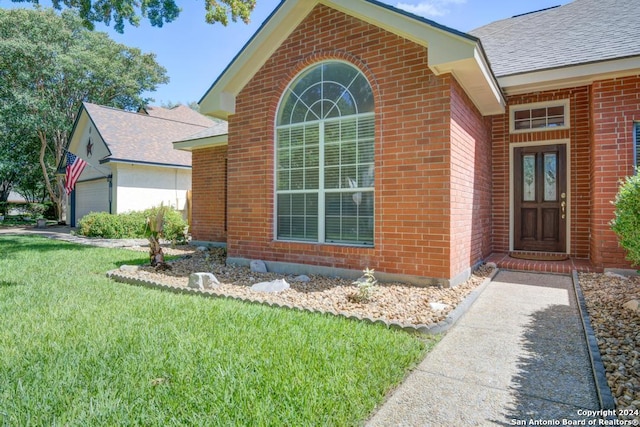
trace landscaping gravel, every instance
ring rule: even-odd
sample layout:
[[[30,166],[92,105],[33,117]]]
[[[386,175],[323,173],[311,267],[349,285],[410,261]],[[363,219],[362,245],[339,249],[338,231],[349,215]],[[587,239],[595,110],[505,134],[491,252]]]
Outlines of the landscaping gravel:
[[[593,273],[580,273],[579,278],[593,329],[597,339],[599,349],[605,366],[607,381],[615,400],[618,419],[623,420],[640,420],[640,311],[624,306],[634,300],[640,301],[640,277],[625,278]]]
[[[135,272],[118,270],[117,275],[130,277],[177,287],[187,287],[189,274],[196,272],[212,272],[221,283],[218,288],[203,290],[210,293],[236,297],[257,302],[265,302],[323,312],[338,313],[349,316],[354,315],[363,318],[379,319],[404,325],[432,325],[443,321],[452,310],[474,289],[483,282],[493,269],[485,266],[480,267],[466,282],[453,288],[435,287],[419,287],[398,283],[379,283],[370,301],[362,302],[357,300],[358,287],[349,280],[339,278],[309,275],[311,280],[307,282],[294,281],[295,276],[272,273],[253,273],[249,268],[225,264],[225,250],[213,248],[205,251],[196,251],[186,248],[165,249],[166,254],[183,255],[178,259],[170,262],[171,270],[156,271],[152,266],[142,266]],[[251,291],[251,286],[259,282],[266,282],[283,278],[290,284],[290,288],[281,292],[270,293]],[[148,250],[144,246],[138,250]]]
[[[225,265],[224,249],[213,249],[202,252],[189,247],[165,249],[166,254],[181,255],[180,259],[171,262],[172,269],[168,271],[157,271],[149,266],[143,266],[137,272],[120,274],[173,286],[187,287],[189,274],[195,272],[211,272],[223,283],[220,287],[205,292],[217,293],[254,301],[273,303],[319,311],[381,319],[402,324],[423,325],[434,325],[441,321],[474,289],[492,272],[492,268],[483,266],[466,282],[454,288],[430,287],[419,287],[397,283],[380,284],[370,302],[358,302],[353,299],[358,287],[349,280],[311,275],[310,282],[295,282],[292,276],[270,273],[253,273],[248,267],[230,266]],[[640,301],[640,277],[625,278],[596,273],[580,273],[579,278],[605,367],[607,380],[615,400],[618,418],[624,420],[640,420],[640,312],[623,306],[634,299]],[[291,285],[290,289],[277,293],[259,293],[249,289],[253,283],[275,280],[283,277]],[[430,303],[444,304],[445,308],[441,310],[434,309]],[[145,246],[138,250],[148,250]]]

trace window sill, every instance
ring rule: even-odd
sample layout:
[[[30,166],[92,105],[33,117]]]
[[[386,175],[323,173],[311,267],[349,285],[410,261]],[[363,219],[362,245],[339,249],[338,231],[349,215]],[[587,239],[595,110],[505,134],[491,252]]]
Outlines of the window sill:
[[[316,242],[301,240],[291,240],[277,239],[272,241],[273,243],[278,244],[303,244],[319,246],[327,246],[348,247],[368,249],[375,249],[375,245],[373,244],[344,243],[340,242]]]

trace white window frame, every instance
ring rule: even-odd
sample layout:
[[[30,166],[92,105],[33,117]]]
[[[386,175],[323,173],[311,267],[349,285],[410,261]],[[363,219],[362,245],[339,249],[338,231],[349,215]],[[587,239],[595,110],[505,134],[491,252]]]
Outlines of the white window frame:
[[[274,138],[274,190],[273,194],[274,206],[273,216],[274,220],[273,228],[274,234],[274,240],[281,242],[288,242],[318,244],[326,244],[346,246],[366,247],[370,248],[375,246],[375,230],[371,242],[326,241],[326,221],[327,213],[325,203],[325,194],[330,193],[370,193],[375,200],[375,186],[361,186],[357,181],[355,186],[348,188],[341,188],[333,189],[325,188],[325,139],[324,132],[325,124],[337,121],[353,118],[373,118],[375,127],[375,112],[367,112],[353,115],[322,119],[299,123],[284,125],[278,125],[278,114],[276,114]],[[319,187],[315,192],[318,196],[318,235],[316,240],[288,238],[278,238],[278,194],[298,194],[309,193],[309,190],[278,190],[278,130],[304,124],[319,124]],[[276,111],[279,113],[288,92],[289,85],[284,91]],[[316,63],[302,71],[292,80],[290,84],[296,81],[299,75],[323,63]],[[346,63],[355,69],[364,77],[364,73],[352,64]],[[333,60],[328,62],[345,62]],[[375,216],[375,205],[374,208],[374,218]]]
[[[565,99],[563,100],[540,102],[524,104],[512,105],[509,108],[509,130],[511,134],[538,132],[569,129],[570,127],[570,99]],[[535,128],[519,129],[515,129],[515,113],[520,111],[529,110],[533,110],[543,108],[550,108],[557,107],[562,105],[564,108],[564,126],[548,126]]]

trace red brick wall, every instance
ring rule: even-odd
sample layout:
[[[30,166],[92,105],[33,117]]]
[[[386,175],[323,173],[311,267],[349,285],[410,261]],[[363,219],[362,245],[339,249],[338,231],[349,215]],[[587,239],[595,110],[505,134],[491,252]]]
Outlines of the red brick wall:
[[[451,260],[450,273],[452,277],[491,254],[491,135],[489,131],[489,120],[482,117],[457,82],[452,79],[451,98],[451,129],[450,133],[451,145],[451,225]]]
[[[640,121],[640,75],[630,77],[594,82],[591,94],[592,116],[592,171],[591,184],[594,190],[591,195],[592,210],[591,225],[591,259],[593,264],[599,267],[630,267],[625,258],[624,251],[619,247],[617,237],[610,229],[609,223],[613,216],[613,207],[611,203],[617,193],[620,179],[634,173],[633,144],[633,121]]]
[[[564,130],[529,132],[514,134],[509,134],[509,110],[503,115],[492,117],[492,164],[493,176],[492,209],[493,251],[506,253],[509,249],[509,228],[510,224],[509,201],[509,146],[514,143],[547,141],[568,139],[570,143],[569,150],[570,172],[569,181],[571,196],[569,205],[570,213],[570,253],[573,257],[589,258],[589,220],[591,212],[591,189],[590,138],[589,103],[590,87],[575,88],[534,93],[530,94],[510,96],[506,101],[510,109],[520,104],[570,99],[570,129]]]
[[[452,268],[450,258],[450,132],[450,95],[453,90],[461,92],[450,76],[436,77],[428,70],[426,49],[390,33],[319,4],[285,41],[236,98],[236,113],[229,120],[228,181],[228,255],[234,257],[311,264],[356,269],[368,267],[381,271],[443,279],[449,278],[485,251],[486,238],[475,237],[479,233],[467,224],[464,236],[474,238],[463,258],[456,261],[456,267]],[[274,126],[278,103],[285,88],[299,72],[310,65],[326,59],[338,59],[350,62],[364,73],[372,85],[376,104],[375,248],[366,248],[323,244],[278,242],[274,236]],[[470,142],[466,135],[483,139],[470,128],[482,124],[476,113],[469,121],[461,120],[464,113],[472,110],[466,97],[457,96],[459,146],[463,153]],[[461,220],[468,222],[468,205]]]
[[[227,146],[195,150],[192,154],[192,217],[191,232],[193,240],[215,242],[226,242],[226,176]]]

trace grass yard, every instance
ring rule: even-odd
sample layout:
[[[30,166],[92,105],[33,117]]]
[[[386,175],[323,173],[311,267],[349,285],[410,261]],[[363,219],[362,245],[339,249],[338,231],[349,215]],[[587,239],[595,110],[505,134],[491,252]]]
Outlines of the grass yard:
[[[147,253],[76,245],[37,237],[0,235],[0,425],[67,425],[72,426],[127,425],[163,426],[178,425],[332,425],[359,425],[436,342],[401,331],[334,317],[224,300],[177,294],[111,282],[103,273],[122,264],[145,263]]]

